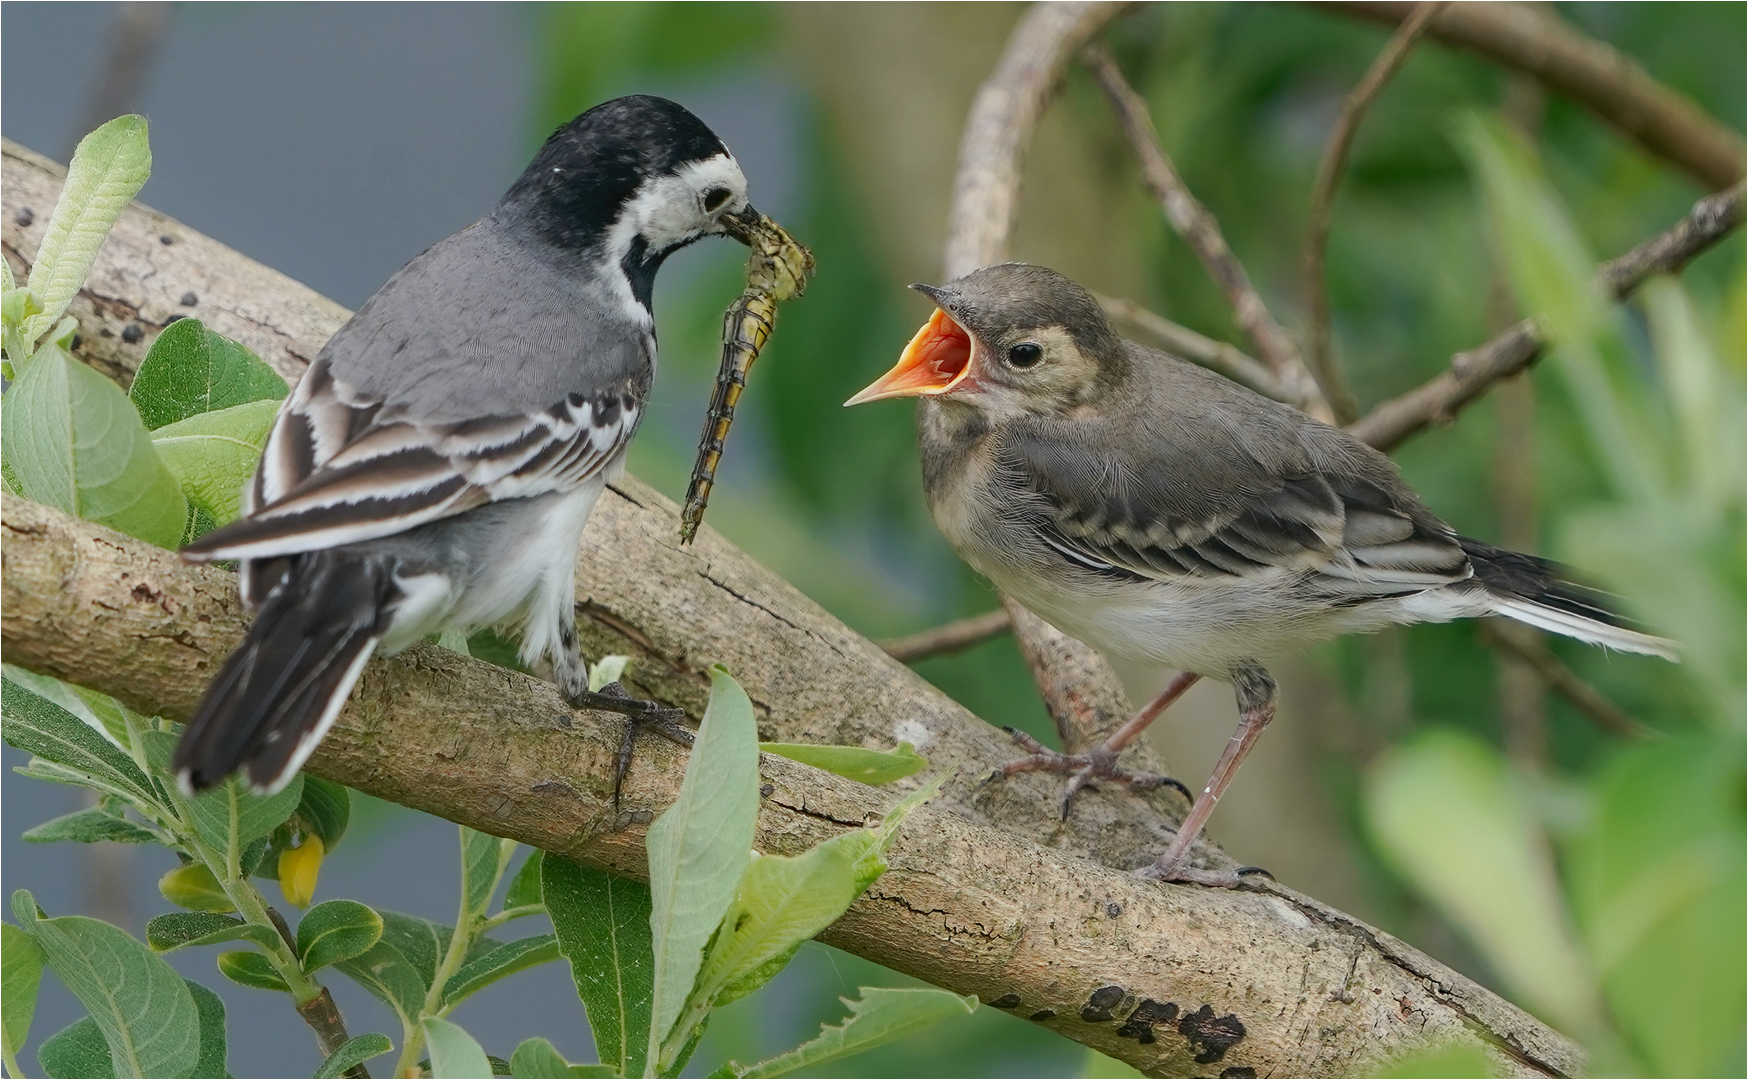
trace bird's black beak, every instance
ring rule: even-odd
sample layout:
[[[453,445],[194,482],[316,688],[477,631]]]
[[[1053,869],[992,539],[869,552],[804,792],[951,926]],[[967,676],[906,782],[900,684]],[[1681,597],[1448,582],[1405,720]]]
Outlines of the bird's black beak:
[[[754,245],[760,234],[765,231],[766,218],[749,203],[736,213],[724,215],[720,220],[724,233],[750,247]]]

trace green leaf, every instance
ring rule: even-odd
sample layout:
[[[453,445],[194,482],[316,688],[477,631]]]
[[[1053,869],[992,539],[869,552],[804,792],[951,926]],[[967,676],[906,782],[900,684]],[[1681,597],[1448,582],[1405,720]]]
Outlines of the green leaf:
[[[301,801],[295,815],[302,828],[322,839],[326,853],[331,855],[343,837],[349,823],[351,804],[351,790],[343,785],[306,773]]]
[[[236,911],[235,903],[208,866],[204,862],[193,861],[173,867],[158,880],[159,892],[169,901],[179,906],[201,912],[214,913],[228,913]]]
[[[172,323],[161,332],[138,367],[129,395],[147,427],[154,430],[203,414],[221,411],[250,403],[277,402],[290,393],[285,380],[247,348],[208,329],[197,319],[185,318]]]
[[[26,930],[33,934],[58,978],[84,1005],[103,1034],[118,1074],[127,1076],[186,1075],[200,1057],[200,1024],[195,1002],[183,979],[142,943],[111,924],[79,916],[40,918],[31,894],[20,889],[13,897],[14,911]]]
[[[7,1055],[18,1055],[27,1040],[46,956],[32,935],[9,923],[0,923],[0,1034],[4,1039],[4,1048]]]
[[[373,909],[359,902],[341,899],[328,901],[311,908],[300,921],[297,930],[297,951],[303,970],[307,973],[361,955],[377,944],[383,936],[384,921]]]
[[[1514,996],[1564,1030],[1587,1031],[1599,1022],[1596,979],[1570,930],[1547,843],[1498,752],[1472,738],[1447,731],[1432,731],[1393,750],[1374,766],[1367,787],[1366,808],[1371,828],[1388,858],[1472,940]]]
[[[89,786],[117,794],[143,805],[155,805],[157,796],[149,780],[133,759],[68,711],[8,679],[0,681],[0,734],[8,744],[73,771]]]
[[[10,664],[0,664],[0,670],[6,679],[67,711],[90,726],[126,754],[131,737],[128,730],[128,718],[132,715],[110,697],[50,676],[38,674]]]
[[[648,1060],[667,1050],[664,1067],[678,1049],[671,1045],[673,1027],[689,996],[702,960],[702,951],[728,909],[750,857],[758,800],[758,749],[754,715],[748,696],[721,666],[711,670],[712,691],[676,802],[649,829],[646,844],[649,858],[654,979]]]
[[[229,1076],[227,1065],[227,1041],[224,1004],[218,995],[206,987],[191,980],[184,980],[194,1000],[199,1018],[200,1044],[200,1056],[189,1076],[201,1078],[221,1078]]]
[[[541,883],[547,909],[587,1014],[600,1060],[628,1077],[643,1076],[646,1070],[654,976],[651,940],[651,895],[647,886],[550,855],[541,856]]]
[[[1371,1074],[1383,1080],[1416,1080],[1420,1078],[1488,1078],[1497,1075],[1493,1064],[1479,1045],[1465,1042],[1452,1042],[1440,1046],[1412,1051],[1392,1059],[1378,1072]]]
[[[481,1046],[464,1030],[451,1022],[433,1017],[426,1017],[421,1022],[430,1051],[431,1075],[438,1080],[445,1078],[488,1078],[494,1075],[492,1067]]]
[[[66,841],[89,843],[108,840],[124,843],[159,843],[159,836],[147,829],[99,807],[93,807],[47,821],[24,832],[21,837],[28,842],[43,843]]]
[[[859,1053],[909,1035],[945,1019],[974,1012],[978,999],[935,988],[892,988],[862,987],[860,1000],[841,999],[851,1012],[840,1026],[822,1025],[819,1036],[793,1050],[761,1062],[739,1075],[751,1077],[777,1076],[803,1069],[815,1069],[827,1062]]]
[[[417,1021],[435,974],[438,959],[446,948],[452,931],[447,927],[396,912],[379,912],[384,927],[382,940],[361,955],[334,965],[335,970],[347,975],[397,1013],[404,1025],[410,1026]]]
[[[100,1080],[121,1075],[114,1066],[106,1039],[94,1020],[88,1016],[49,1036],[37,1050],[38,1061],[47,1076],[54,1078],[88,1078]]]
[[[512,1074],[519,1080],[567,1080],[571,1077],[570,1064],[547,1039],[536,1037],[524,1040],[516,1048],[510,1060]]]
[[[1595,817],[1568,850],[1569,888],[1613,1015],[1656,1076],[1713,1075],[1730,1070],[1731,1055],[1741,1056],[1740,1017],[1748,1002],[1741,976],[1741,957],[1748,946],[1741,914],[1748,889],[1742,835],[1743,755],[1739,736],[1676,739],[1619,750],[1597,777]]]
[[[279,410],[278,401],[258,401],[200,414],[153,430],[150,437],[157,454],[176,479],[186,500],[198,509],[206,512],[217,525],[229,524],[240,516],[243,490],[253,476],[263,448]]]
[[[476,916],[484,913],[516,847],[514,842],[459,825],[462,862],[462,886],[468,913]]]
[[[54,346],[45,346],[0,401],[0,421],[7,435],[0,448],[25,497],[161,546],[173,548],[183,536],[187,506],[175,479],[155,451],[150,436],[124,394],[116,384]]]
[[[187,911],[162,914],[151,919],[146,928],[147,945],[156,952],[163,953],[190,946],[214,944],[237,940],[246,940],[265,948],[278,948],[282,942],[276,930],[231,916],[212,912]]]
[[[263,796],[249,790],[239,778],[233,777],[188,801],[192,821],[203,842],[222,853],[231,851],[233,815],[235,819],[235,843],[239,852],[251,842],[270,833],[288,820],[301,801],[304,778],[300,771],[278,793]],[[159,736],[172,741],[176,738],[165,733],[149,733],[155,742]]]
[[[333,1080],[364,1061],[388,1053],[395,1048],[388,1037],[379,1033],[367,1033],[350,1039],[325,1059],[313,1075],[315,1080]]]
[[[145,118],[130,114],[107,122],[82,139],[74,153],[65,181],[30,273],[29,284],[43,311],[25,321],[23,333],[31,341],[57,323],[86,278],[100,248],[114,222],[150,175],[152,161]]]
[[[291,994],[290,988],[265,956],[260,953],[249,951],[228,951],[218,954],[216,961],[220,972],[234,982],[247,987],[282,992]]]
[[[599,691],[605,686],[621,679],[631,658],[623,655],[610,655],[589,666],[587,674],[588,687],[592,691]]]
[[[446,982],[443,995],[444,1009],[450,1008],[484,987],[522,970],[561,958],[557,937],[547,933],[503,943],[467,961]]]
[[[504,904],[504,910],[542,905],[541,867],[542,852],[533,849],[513,877],[507,889]]]
[[[914,774],[927,766],[927,759],[916,753],[910,742],[900,742],[893,751],[879,751],[850,746],[778,743],[760,743],[759,750],[810,765],[865,784],[876,785],[888,783]]]

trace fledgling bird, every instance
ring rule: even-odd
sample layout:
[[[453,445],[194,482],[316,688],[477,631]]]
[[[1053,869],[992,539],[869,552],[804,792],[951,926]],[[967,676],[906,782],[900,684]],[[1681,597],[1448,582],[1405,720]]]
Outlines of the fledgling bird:
[[[1063,631],[1110,655],[1183,672],[1105,744],[1087,754],[1062,756],[1026,739],[1033,755],[1004,767],[1004,773],[1045,769],[1073,774],[1064,803],[1089,780],[1163,784],[1116,769],[1117,754],[1200,676],[1228,680],[1236,689],[1241,722],[1191,812],[1150,873],[1163,879],[1231,886],[1238,876],[1185,865],[1192,843],[1275,709],[1276,690],[1264,664],[1321,639],[1393,625],[1495,614],[1602,646],[1675,659],[1674,643],[1627,628],[1591,591],[1563,579],[1554,564],[1460,536],[1425,507],[1387,457],[1348,434],[1195,365],[1119,337],[1095,299],[1078,284],[1044,267],[1013,263],[986,267],[939,288],[913,284],[939,307],[889,372],[846,403],[916,395],[923,479],[932,516],[961,557],[1013,598]]]
[[[198,792],[242,768],[255,788],[277,791],[296,772],[329,728],[372,653],[392,654],[433,633],[520,620],[524,662],[550,661],[554,679],[573,704],[669,723],[682,713],[628,698],[616,686],[591,694],[575,637],[573,568],[584,524],[604,487],[622,472],[625,451],[647,407],[657,353],[651,302],[654,277],[668,254],[707,235],[748,240],[756,221],[741,168],[721,140],[687,109],[663,98],[631,95],[596,106],[555,131],[490,214],[425,251],[387,281],[329,341],[291,394],[276,420],[238,520],[183,549],[189,561],[240,560],[240,594],[256,616],[242,645],[226,660],[185,729],[171,764],[184,788]]]

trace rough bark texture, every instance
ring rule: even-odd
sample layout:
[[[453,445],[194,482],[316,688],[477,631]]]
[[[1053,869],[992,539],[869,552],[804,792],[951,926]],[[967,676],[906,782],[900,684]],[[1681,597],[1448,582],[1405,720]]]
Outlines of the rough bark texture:
[[[1054,820],[1055,780],[1036,776],[985,786],[980,777],[1013,752],[1007,740],[706,528],[693,548],[678,549],[674,504],[629,478],[596,507],[578,564],[578,604],[587,653],[629,652],[636,689],[699,711],[706,696],[706,665],[725,662],[754,698],[763,738],[886,746],[907,738],[931,758],[931,774],[958,773],[942,797],[907,824],[887,874],[823,940],[1025,1016],[1155,1075],[1356,1074],[1386,1055],[1449,1038],[1480,1043],[1509,1075],[1570,1075],[1582,1064],[1578,1047],[1477,985],[1403,944],[1282,886],[1241,893],[1147,883],[1123,871],[1149,862],[1168,838],[1175,794],[1104,790],[1081,799],[1069,824]],[[552,685],[432,647],[374,663],[311,764],[312,771],[382,797],[628,874],[643,873],[642,828],[676,793],[683,753],[660,739],[641,742],[619,817],[611,810],[610,763],[621,729],[617,719],[568,709]],[[245,625],[229,575],[8,495],[0,512],[0,642],[8,661],[90,685],[149,712],[182,717]],[[197,313],[293,378],[346,313],[335,304],[150,210],[128,209],[72,312],[86,321],[80,353],[126,379],[152,335],[127,341],[127,325],[161,326],[188,290],[198,294]],[[760,847],[793,852],[876,815],[894,796],[779,759],[766,759]],[[60,181],[59,167],[8,145],[0,233],[15,270],[27,270]]]

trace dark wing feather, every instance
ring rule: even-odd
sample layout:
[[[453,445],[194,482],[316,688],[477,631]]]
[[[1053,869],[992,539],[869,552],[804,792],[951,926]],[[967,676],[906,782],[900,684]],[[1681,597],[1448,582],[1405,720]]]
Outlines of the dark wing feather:
[[[995,451],[1003,478],[1027,496],[1015,500],[1041,540],[1070,562],[1103,575],[1153,579],[1233,580],[1296,573],[1304,587],[1355,599],[1404,594],[1463,580],[1472,574],[1467,555],[1453,532],[1426,509],[1399,478],[1391,462],[1345,433],[1253,395],[1204,372],[1173,369],[1156,399],[1129,413],[1042,418],[1008,425]]]

